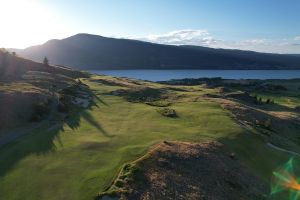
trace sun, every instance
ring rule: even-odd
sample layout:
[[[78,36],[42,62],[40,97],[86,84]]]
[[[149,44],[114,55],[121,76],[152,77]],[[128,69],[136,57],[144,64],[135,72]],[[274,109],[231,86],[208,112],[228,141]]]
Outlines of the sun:
[[[58,24],[57,21],[56,16],[52,13],[45,6],[41,4],[41,1],[33,0],[0,0],[0,17],[1,21],[0,36],[0,47],[6,47],[23,48],[32,45],[39,44],[48,40],[50,35],[53,35],[53,27]]]

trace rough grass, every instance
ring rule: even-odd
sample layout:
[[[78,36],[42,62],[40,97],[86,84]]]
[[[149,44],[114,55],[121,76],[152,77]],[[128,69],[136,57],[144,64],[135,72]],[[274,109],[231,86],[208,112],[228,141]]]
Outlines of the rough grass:
[[[13,132],[15,128],[23,128],[22,126],[26,125],[30,121],[41,121],[39,120],[31,120],[35,113],[34,111],[37,106],[54,99],[55,94],[66,88],[71,87],[78,84],[74,78],[58,74],[54,74],[46,72],[38,71],[27,71],[22,77],[16,80],[8,80],[0,79],[0,114],[1,112],[0,121],[0,135],[6,132]]]
[[[142,157],[128,164],[124,165],[118,176],[109,190],[99,194],[99,198],[106,196],[120,196],[121,199],[164,199],[172,197],[174,199],[246,199],[265,199],[268,195],[268,185],[248,171],[238,160],[231,156],[229,152],[224,149],[222,144],[215,142],[192,143],[173,141],[164,141],[153,148]]]
[[[122,165],[127,162],[134,160],[145,153],[150,146],[165,140],[178,140],[195,142],[217,140],[223,143],[240,158],[244,161],[265,180],[269,179],[273,170],[288,159],[289,155],[268,148],[264,142],[255,135],[247,133],[232,120],[228,112],[222,109],[219,104],[205,100],[194,100],[204,94],[215,90],[207,89],[200,86],[191,86],[194,92],[178,91],[178,94],[184,94],[184,97],[172,103],[172,108],[180,114],[180,118],[168,118],[161,115],[157,112],[155,107],[140,103],[132,103],[121,97],[107,94],[110,92],[125,87],[118,85],[107,85],[87,80],[83,81],[89,85],[95,96],[95,105],[87,110],[75,110],[67,120],[63,122],[61,126],[56,126],[51,123],[14,143],[0,149],[0,199],[25,199],[36,200],[43,199],[47,200],[70,199],[92,199],[100,192],[108,188]],[[160,88],[165,86],[154,83],[144,83],[148,86]],[[96,76],[91,79],[106,78],[101,76]],[[115,79],[108,77],[110,81]],[[119,82],[126,81],[118,79]]]
[[[42,92],[46,92],[46,90],[44,90],[29,83],[23,82],[16,82],[10,83],[4,82],[0,82],[0,92],[6,93],[17,92],[21,92],[25,91],[30,92],[30,91],[42,93]]]

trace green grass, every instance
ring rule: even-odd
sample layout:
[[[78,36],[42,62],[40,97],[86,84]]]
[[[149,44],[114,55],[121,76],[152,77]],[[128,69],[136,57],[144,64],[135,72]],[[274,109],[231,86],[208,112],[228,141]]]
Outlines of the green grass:
[[[60,127],[48,130],[49,125],[21,139],[15,143],[6,146],[0,150],[0,199],[6,199],[55,200],[62,199],[66,200],[91,199],[108,187],[122,165],[127,162],[132,161],[144,154],[151,145],[164,140],[180,140],[197,142],[207,140],[218,140],[224,143],[264,179],[268,180],[273,169],[287,160],[288,155],[276,151],[269,148],[255,135],[247,133],[242,129],[231,119],[229,114],[216,103],[207,101],[193,102],[187,102],[189,98],[194,98],[198,93],[188,96],[188,91],[184,102],[172,103],[171,108],[176,110],[179,118],[169,118],[161,116],[156,110],[158,108],[141,103],[131,103],[120,97],[107,95],[107,92],[123,87],[117,86],[107,86],[93,82],[86,81],[97,96],[94,106],[88,110],[75,110],[71,118]],[[160,85],[152,84],[158,87]]]
[[[288,93],[282,92],[278,92],[276,93],[254,93],[259,97],[261,97],[263,102],[264,102],[268,99],[274,100],[275,104],[282,105],[280,106],[285,106],[288,108],[294,108],[300,104],[300,98],[299,94],[295,94],[290,92]]]
[[[4,83],[5,82],[1,83],[0,81],[0,92],[12,93],[13,92],[21,92],[28,91],[41,93],[47,91],[44,89],[42,89],[33,85],[29,83],[22,82]]]
[[[289,90],[283,91],[263,92],[256,92],[255,94],[262,98],[263,101],[266,101],[268,99],[272,99],[274,100],[276,104],[278,104],[282,106],[286,106],[288,108],[294,108],[294,107],[299,105],[300,103],[300,82],[299,78],[294,80],[285,81],[281,80],[282,81],[277,80],[269,81],[269,83],[277,85],[281,85],[287,88]]]

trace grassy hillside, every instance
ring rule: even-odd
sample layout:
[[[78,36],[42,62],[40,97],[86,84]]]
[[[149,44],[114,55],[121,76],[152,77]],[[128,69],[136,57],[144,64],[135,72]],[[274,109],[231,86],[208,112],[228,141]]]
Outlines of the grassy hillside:
[[[87,85],[93,98],[92,102],[88,108],[73,106],[67,117],[56,112],[55,117],[25,136],[0,148],[0,199],[54,199],[92,199],[99,193],[108,188],[123,164],[132,161],[141,156],[153,145],[164,140],[176,140],[193,142],[210,141],[220,141],[229,152],[235,153],[238,159],[245,164],[264,181],[269,182],[273,171],[290,158],[291,154],[277,150],[268,146],[266,137],[253,127],[247,128],[239,124],[229,110],[221,106],[223,102],[213,97],[220,95],[220,86],[210,86],[206,84],[184,85],[176,85],[162,84],[102,76],[94,76],[90,78],[80,78],[81,82]],[[171,117],[162,114],[161,110],[166,108],[175,110],[177,117]],[[296,145],[292,150],[300,153]],[[295,100],[300,100],[298,95]],[[296,82],[298,88],[300,83]]]
[[[29,127],[47,117],[49,113],[53,113],[54,108],[58,98],[64,89],[78,85],[77,78],[82,77],[87,77],[87,74],[64,67],[48,65],[27,60],[2,49],[0,52],[0,113],[1,111],[0,120],[0,139],[4,134],[8,136],[7,129],[11,132],[16,132],[11,128],[19,128],[24,129],[23,125],[29,125]]]
[[[84,76],[85,75],[81,72],[66,67],[60,66],[54,66],[50,64],[51,65],[45,65],[41,63],[26,59],[23,58],[18,55],[11,53],[4,49],[0,49],[0,80],[12,80],[21,79],[24,74],[28,72],[33,71],[45,72],[53,74],[62,74],[65,76],[69,77],[76,78]]]

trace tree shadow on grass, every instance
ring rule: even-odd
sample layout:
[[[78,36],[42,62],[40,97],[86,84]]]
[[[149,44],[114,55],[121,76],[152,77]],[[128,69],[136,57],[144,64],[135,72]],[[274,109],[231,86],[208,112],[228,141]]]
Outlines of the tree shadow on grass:
[[[106,103],[99,97],[93,93],[91,93],[93,99],[90,104],[88,108],[84,109],[74,109],[70,115],[69,113],[69,117],[66,118],[65,123],[72,129],[77,129],[80,125],[81,119],[83,119],[88,122],[91,126],[95,127],[99,132],[103,134],[103,136],[108,137],[112,137],[114,136],[110,134],[102,127],[101,123],[90,114],[90,111],[95,107],[99,108],[100,107],[97,103],[97,101],[101,103],[103,105],[108,106],[110,106]]]
[[[103,104],[103,105],[108,106],[110,106],[108,104],[99,97],[93,92],[90,93],[92,97],[94,100],[94,101],[92,101],[90,106],[92,107],[93,106],[100,107],[95,103],[95,99],[96,100]]]
[[[56,151],[56,147],[57,148],[54,142],[59,136],[59,132],[62,127],[58,126],[53,129],[49,131],[40,129],[35,131],[29,135],[27,135],[11,143],[4,146],[0,149],[0,177],[4,176],[8,172],[21,160],[28,156],[32,154],[41,155]]]
[[[114,135],[109,134],[101,125],[97,120],[96,121],[94,117],[93,119],[93,116],[88,112],[82,112],[81,115],[81,117],[85,119],[90,124],[96,128],[97,128],[97,130],[101,132],[105,137],[113,137]]]
[[[114,137],[104,129],[99,121],[92,116],[89,111],[93,109],[94,106],[99,107],[99,106],[95,100],[94,96],[92,102],[89,107],[85,109],[81,108],[76,108],[72,110],[66,118],[59,118],[53,119],[43,126],[34,131],[29,134],[17,139],[13,142],[0,147],[0,178],[4,176],[21,160],[32,154],[39,155],[44,155],[56,151],[58,145],[63,146],[63,143],[60,139],[60,134],[65,131],[63,126],[67,125],[73,130],[77,129],[80,125],[82,119],[89,123],[92,127],[94,127],[105,137],[112,138],[110,137]]]

